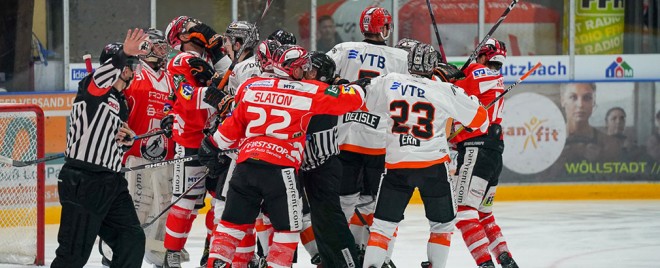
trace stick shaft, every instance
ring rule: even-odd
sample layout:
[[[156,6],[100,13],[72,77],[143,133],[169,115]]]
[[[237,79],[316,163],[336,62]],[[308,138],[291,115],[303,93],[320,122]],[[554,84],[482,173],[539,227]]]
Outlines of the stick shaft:
[[[433,10],[431,5],[430,0],[426,0],[427,5],[432,22],[435,34],[438,44],[441,57],[443,63],[447,63],[446,56],[441,39],[439,33],[438,29]]]
[[[471,62],[475,59],[477,55],[476,55],[481,48],[487,41],[492,35],[499,26],[504,20],[507,16],[510,11],[515,7],[519,0],[513,0],[498,20],[492,27],[482,40],[477,46],[463,66],[461,67],[461,71],[465,70]]]
[[[188,188],[179,196],[156,216],[150,221],[146,223],[141,225],[141,228],[146,228],[150,226],[156,222],[160,217],[166,213],[178,202],[182,199],[194,188],[201,182],[204,181],[207,176],[208,175],[205,175]]]

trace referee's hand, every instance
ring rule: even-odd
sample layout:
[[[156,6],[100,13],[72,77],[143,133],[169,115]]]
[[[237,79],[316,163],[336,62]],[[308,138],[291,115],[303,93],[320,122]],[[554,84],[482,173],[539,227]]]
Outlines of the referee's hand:
[[[118,144],[129,147],[133,145],[134,141],[133,137],[136,135],[128,126],[127,123],[123,123],[123,125],[119,130],[115,138]]]

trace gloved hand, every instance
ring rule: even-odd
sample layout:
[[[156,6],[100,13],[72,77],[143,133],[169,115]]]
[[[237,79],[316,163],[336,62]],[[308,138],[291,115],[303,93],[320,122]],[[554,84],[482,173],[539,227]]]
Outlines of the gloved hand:
[[[212,82],[210,86],[207,89],[204,96],[203,101],[212,106],[217,108],[220,114],[223,115],[230,111],[233,103],[234,97],[224,90],[217,88],[216,82]]]
[[[167,131],[164,133],[167,138],[171,138],[172,136],[172,129],[174,118],[174,116],[170,114],[162,118],[160,122],[160,127],[161,129]]]
[[[443,82],[447,82],[452,83],[458,80],[461,80],[465,78],[465,76],[463,72],[454,65],[452,64],[442,63],[438,63],[437,67],[433,69],[434,75],[435,75],[439,77]]]
[[[198,57],[193,57],[187,61],[191,68],[190,71],[193,76],[200,84],[204,85],[208,85],[215,73],[214,69],[209,63],[202,59]]]
[[[348,84],[351,82],[347,80],[339,77],[336,77],[334,82],[333,84],[335,85]]]
[[[203,23],[201,23],[194,26],[189,29],[190,34],[190,38],[193,38],[198,40],[203,44],[206,49],[211,48],[217,46],[222,43],[222,36],[215,31],[210,27]]]
[[[202,141],[199,148],[198,152],[199,162],[204,165],[209,169],[208,175],[213,177],[217,177],[221,175],[229,166],[231,159],[225,155],[219,156],[221,150],[213,145],[210,136],[206,136]]]
[[[365,77],[366,78],[361,78],[351,83],[354,84],[355,84],[366,90],[365,88],[371,83],[371,78]]]

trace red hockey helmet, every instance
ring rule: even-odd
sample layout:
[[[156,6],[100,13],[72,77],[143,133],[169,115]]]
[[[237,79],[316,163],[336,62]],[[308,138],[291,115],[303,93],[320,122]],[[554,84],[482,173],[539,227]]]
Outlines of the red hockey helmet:
[[[293,78],[293,71],[297,68],[301,68],[305,71],[311,71],[311,63],[307,51],[303,47],[296,45],[282,45],[276,49],[273,55],[274,68],[273,69],[275,73],[281,76],[288,76]]]
[[[281,45],[278,41],[274,40],[265,40],[258,45],[255,57],[262,71],[266,71],[273,72],[273,54],[276,49]]]
[[[197,24],[201,24],[201,22],[196,19],[186,16],[179,16],[171,21],[168,25],[165,32],[165,37],[168,43],[172,48],[176,50],[180,50],[181,45],[182,41],[179,36],[182,34],[187,33],[189,29],[193,26]]]
[[[494,38],[490,38],[481,48],[477,56],[486,55],[487,61],[491,61],[498,62],[503,64],[506,57],[507,52],[505,43]]]
[[[392,17],[388,11],[384,8],[380,7],[367,7],[362,13],[360,17],[359,26],[362,33],[379,34],[385,39],[389,36],[393,27],[392,22]],[[382,28],[387,26],[387,36],[382,36]]]

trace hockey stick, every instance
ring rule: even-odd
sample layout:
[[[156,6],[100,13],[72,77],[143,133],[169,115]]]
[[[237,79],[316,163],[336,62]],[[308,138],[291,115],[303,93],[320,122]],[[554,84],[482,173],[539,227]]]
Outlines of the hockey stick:
[[[167,160],[146,164],[130,167],[123,167],[119,172],[126,172],[147,169],[163,167],[169,165],[192,161],[199,159],[198,155],[189,155],[184,157]],[[238,152],[238,149],[230,149],[219,152],[218,156]]]
[[[145,229],[154,224],[160,217],[166,213],[178,202],[182,199],[194,188],[201,182],[204,181],[208,174],[205,174],[202,178],[198,180],[193,184],[189,187],[181,194],[171,203],[165,208],[156,216],[150,221],[140,225],[141,228]]]
[[[245,48],[245,46],[241,46],[241,47],[227,70],[221,80],[218,84],[216,88],[222,89],[227,83],[230,76],[233,72],[233,70]],[[255,26],[256,28],[260,24],[268,10],[272,2],[272,0],[267,0],[266,5],[264,9],[260,18],[256,21]]]
[[[542,66],[541,62],[538,62],[538,63],[515,82],[505,89],[503,93],[498,96],[486,106],[484,108],[487,110],[491,107],[501,99],[514,87],[522,82],[529,76],[537,69],[541,66]],[[465,128],[466,127],[462,126],[460,128],[456,130],[453,134],[449,136],[447,140],[450,140],[457,136],[460,132],[464,130]]]
[[[171,131],[172,130],[162,130],[162,129],[160,130],[155,132],[142,134],[143,135],[137,135],[133,137],[133,140],[137,140],[141,139],[155,136],[159,135],[164,134]]]
[[[515,7],[519,0],[513,0],[512,2],[503,13],[496,23],[495,23],[489,31],[484,37],[482,41],[479,43],[466,62],[461,68],[461,71],[464,71],[469,65],[476,57],[476,55],[481,48],[487,41],[507,16],[510,11]]]
[[[433,10],[431,5],[430,0],[426,0],[427,5],[432,22],[439,48],[439,50],[441,57],[442,63],[447,63],[446,55],[441,40],[438,29]]]
[[[53,155],[42,158],[36,159],[35,160],[23,161],[14,160],[4,156],[0,156],[0,163],[2,163],[16,167],[23,167],[48,161],[54,160],[57,159],[65,157],[64,153],[59,153],[54,155]]]

